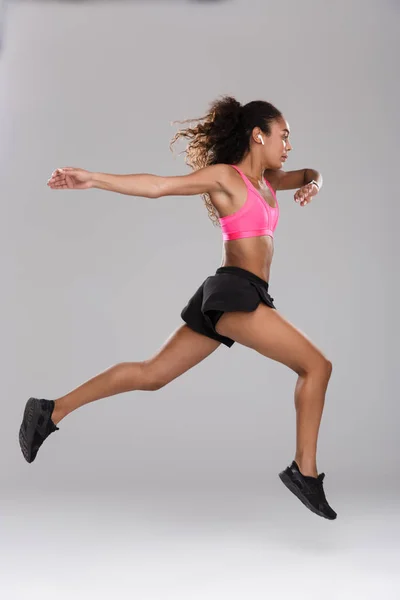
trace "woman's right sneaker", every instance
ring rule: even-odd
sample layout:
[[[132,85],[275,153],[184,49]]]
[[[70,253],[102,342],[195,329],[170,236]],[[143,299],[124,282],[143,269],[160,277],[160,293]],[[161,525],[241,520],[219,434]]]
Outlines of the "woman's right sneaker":
[[[27,402],[25,408],[22,422],[19,433],[19,441],[21,449],[25,459],[29,463],[33,462],[41,445],[50,434],[59,429],[54,423],[51,418],[55,404],[53,400],[30,398]]]
[[[327,519],[332,520],[336,519],[337,514],[329,505],[325,496],[323,485],[323,480],[325,477],[325,473],[319,474],[317,478],[309,476],[304,476],[301,472],[295,460],[292,464],[279,474],[280,479],[289,490],[298,497],[303,504],[313,512],[318,515]]]

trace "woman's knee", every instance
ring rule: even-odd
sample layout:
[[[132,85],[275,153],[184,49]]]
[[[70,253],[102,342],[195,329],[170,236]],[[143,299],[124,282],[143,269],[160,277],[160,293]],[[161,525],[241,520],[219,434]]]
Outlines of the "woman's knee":
[[[155,391],[160,389],[168,383],[167,379],[160,374],[148,361],[142,361],[138,362],[123,362],[114,366],[113,373],[115,382],[130,391],[140,390],[147,391]]]
[[[298,372],[299,375],[305,375],[318,373],[318,375],[322,376],[328,379],[331,377],[333,366],[332,362],[321,352],[314,355],[311,359],[301,366]]]
[[[141,389],[145,391],[155,391],[159,390],[165,386],[170,382],[171,378],[168,374],[161,371],[157,366],[157,365],[149,361],[144,361],[141,363],[142,375],[142,385]]]

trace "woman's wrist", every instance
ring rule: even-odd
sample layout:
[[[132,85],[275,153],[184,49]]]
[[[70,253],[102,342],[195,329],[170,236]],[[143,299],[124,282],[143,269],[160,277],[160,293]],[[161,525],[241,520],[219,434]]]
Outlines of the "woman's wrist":
[[[108,189],[107,187],[107,183],[105,180],[105,174],[98,172],[93,172],[91,178],[91,184],[93,188],[104,189]]]
[[[312,181],[308,183],[313,184],[318,188],[316,189],[320,190],[320,186],[316,180],[312,180]]]
[[[305,185],[313,184],[313,182],[316,186],[319,191],[322,188],[323,180],[322,176],[317,170],[313,169],[305,169],[304,181],[307,182]]]

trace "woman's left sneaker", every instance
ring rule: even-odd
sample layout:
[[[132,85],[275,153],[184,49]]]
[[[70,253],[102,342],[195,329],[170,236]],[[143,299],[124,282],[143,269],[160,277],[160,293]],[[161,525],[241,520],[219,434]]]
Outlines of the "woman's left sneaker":
[[[30,398],[27,402],[25,408],[22,422],[19,433],[19,443],[24,457],[28,463],[33,462],[41,445],[50,434],[59,429],[53,422],[51,418],[54,408],[54,401],[42,399]]]
[[[300,471],[296,461],[293,461],[292,464],[279,474],[280,479],[289,490],[299,498],[302,503],[314,513],[330,520],[336,519],[337,514],[329,505],[325,496],[323,485],[323,480],[325,477],[325,473],[319,474],[317,478],[309,476],[304,476]]]

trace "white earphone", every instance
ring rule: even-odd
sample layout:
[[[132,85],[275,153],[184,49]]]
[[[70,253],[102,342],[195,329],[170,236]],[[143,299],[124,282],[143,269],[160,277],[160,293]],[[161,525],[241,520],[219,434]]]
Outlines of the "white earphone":
[[[258,136],[258,139],[260,139],[263,146],[264,144],[265,146],[264,141],[262,137],[260,133]]]

